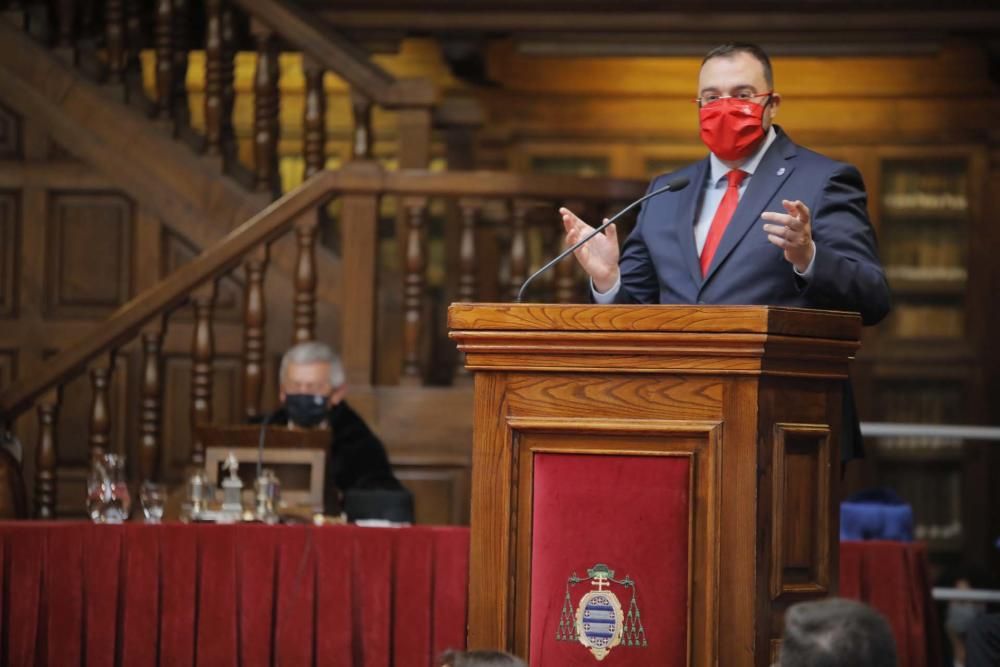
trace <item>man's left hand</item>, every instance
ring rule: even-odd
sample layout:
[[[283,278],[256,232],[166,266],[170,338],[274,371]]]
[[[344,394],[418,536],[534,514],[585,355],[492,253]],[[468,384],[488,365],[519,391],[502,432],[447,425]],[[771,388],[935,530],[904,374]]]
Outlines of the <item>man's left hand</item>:
[[[811,215],[807,206],[799,200],[783,200],[782,203],[787,213],[765,212],[761,215],[762,219],[772,224],[763,224],[763,229],[767,234],[770,242],[783,250],[785,259],[792,264],[799,273],[805,272],[812,260],[815,250],[811,232]]]

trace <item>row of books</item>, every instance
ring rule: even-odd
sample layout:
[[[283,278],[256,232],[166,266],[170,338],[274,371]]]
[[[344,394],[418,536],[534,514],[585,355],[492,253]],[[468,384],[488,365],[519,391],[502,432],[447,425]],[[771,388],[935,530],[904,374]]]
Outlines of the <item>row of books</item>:
[[[958,536],[961,532],[961,517],[962,503],[961,472],[957,466],[895,465],[884,471],[884,482],[913,508],[915,526],[924,528],[914,536],[922,539],[945,539]]]
[[[904,453],[909,452],[925,454],[939,453],[945,456],[961,452],[964,445],[964,441],[951,438],[924,436],[901,436],[899,437],[885,437],[878,440],[876,445],[879,451],[889,454],[894,453]]]
[[[914,537],[918,540],[949,540],[961,538],[962,532],[962,524],[958,521],[954,521],[950,523],[942,525],[917,523],[914,527]]]
[[[891,192],[883,195],[883,211],[890,215],[903,215],[915,211],[958,213],[965,213],[969,207],[967,195],[960,193],[948,192],[940,193],[918,192]]]
[[[960,303],[953,305],[915,304],[897,303],[888,321],[889,334],[899,338],[922,339],[962,339],[965,333],[965,312]]]
[[[891,225],[884,228],[882,233],[883,243],[882,258],[885,264],[921,268],[962,268],[966,263],[966,252],[967,242],[964,233],[958,232],[953,228],[934,225]]]

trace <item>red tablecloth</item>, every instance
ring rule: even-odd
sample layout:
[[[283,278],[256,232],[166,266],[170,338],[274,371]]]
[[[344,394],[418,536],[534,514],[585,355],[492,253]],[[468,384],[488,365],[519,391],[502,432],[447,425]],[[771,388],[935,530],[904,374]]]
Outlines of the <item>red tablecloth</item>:
[[[169,525],[96,526],[85,523],[0,523],[0,569],[3,573],[0,610],[0,665],[182,665],[219,666],[285,665],[424,666],[445,649],[465,646],[468,551],[468,529],[423,527],[384,529],[350,527]]]
[[[0,522],[0,665],[215,665],[332,665],[417,667],[429,664],[443,649],[465,647],[469,533],[465,528],[416,527],[404,529],[183,525],[96,526],[85,523]],[[869,603],[888,617],[897,640],[901,666],[924,667],[939,664],[940,647],[930,590],[926,549],[923,545],[889,542],[843,542],[840,547],[840,595]]]
[[[888,618],[897,643],[898,663],[901,667],[935,667],[942,663],[940,639],[934,605],[931,595],[931,585],[926,547],[923,543],[911,543],[880,541],[842,542],[840,546],[840,585],[839,592],[842,597],[860,600],[872,606]]]

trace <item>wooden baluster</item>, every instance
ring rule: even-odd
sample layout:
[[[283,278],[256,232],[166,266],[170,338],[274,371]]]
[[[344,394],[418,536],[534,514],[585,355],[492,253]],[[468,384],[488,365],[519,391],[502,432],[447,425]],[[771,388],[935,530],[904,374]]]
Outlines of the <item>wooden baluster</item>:
[[[477,294],[477,273],[478,269],[476,241],[476,228],[483,205],[479,200],[463,199],[458,202],[461,220],[461,227],[459,239],[459,274],[457,296],[458,302],[472,302],[476,300]],[[455,367],[454,374],[456,381],[466,381],[472,376],[464,366],[464,354],[460,353]]]
[[[93,366],[90,371],[92,393],[89,423],[89,448],[92,457],[101,455],[110,450],[110,434],[111,426],[109,400],[109,380],[112,368],[103,366]]]
[[[372,101],[363,95],[352,90],[351,99],[354,122],[352,137],[352,159],[359,160],[367,160],[372,159],[373,153],[372,118]]]
[[[125,17],[126,57],[125,70],[141,74],[140,53],[144,45],[143,34],[143,19],[140,6],[142,0],[125,0]]]
[[[19,0],[10,0],[6,3],[0,2],[0,20],[5,20],[19,30],[27,30],[29,27],[29,20],[25,10],[25,3]]]
[[[528,260],[527,255],[527,215],[529,208],[528,202],[514,201],[511,205],[512,214],[511,225],[510,268],[508,287],[508,294],[511,299],[516,298],[520,287],[527,277]]]
[[[55,52],[58,56],[71,63],[75,64],[76,60],[77,13],[78,7],[76,0],[58,0],[55,7],[57,14],[57,28],[55,44]]]
[[[78,24],[78,42],[82,39],[93,44],[98,34],[98,30],[95,26],[95,5],[99,4],[100,0],[77,0]]]
[[[476,228],[483,205],[482,201],[476,200],[464,199],[459,202],[461,217],[461,228],[459,244],[459,263],[458,302],[475,302],[477,289],[477,269]]]
[[[424,290],[426,263],[425,214],[427,202],[426,198],[410,198],[403,201],[406,228],[405,243],[404,296],[403,301],[404,314],[403,357],[404,363],[401,384],[421,384],[420,355],[420,347],[422,327],[422,299]]]
[[[234,150],[234,137],[232,121],[232,116],[235,97],[234,78],[235,73],[236,35],[235,16],[230,2],[223,0],[221,16],[221,30],[222,52],[220,75],[222,90],[222,101],[220,135],[226,151]]]
[[[252,29],[257,43],[257,60],[254,85],[254,158],[255,190],[274,194],[276,190],[277,162],[277,136],[278,104],[277,55],[275,51],[272,31],[264,25],[254,22]]]
[[[105,23],[105,38],[107,55],[108,81],[113,84],[121,84],[124,80],[123,74],[125,69],[125,17],[123,0],[106,0],[104,17]]]
[[[304,141],[305,177],[308,178],[324,169],[326,158],[325,152],[326,138],[325,120],[326,116],[326,99],[323,84],[325,71],[310,59],[305,56],[305,67],[306,93],[304,109]]]
[[[212,420],[213,365],[214,359],[214,335],[212,317],[215,295],[214,283],[196,291],[191,300],[194,311],[194,329],[192,343],[191,411],[190,415],[192,448],[191,463],[198,465],[204,464],[204,445],[198,432],[199,427],[210,424]]]
[[[54,391],[42,398],[37,407],[38,421],[38,439],[36,449],[35,490],[35,517],[41,519],[54,519],[56,515],[57,484],[56,469],[58,455],[57,428],[59,405],[58,391]]]
[[[263,385],[263,366],[265,346],[266,318],[264,283],[264,277],[268,259],[268,246],[263,246],[248,256],[244,263],[246,278],[244,305],[244,412],[247,419],[252,420],[261,416],[261,397]]]
[[[161,422],[162,400],[161,348],[163,335],[162,325],[143,332],[142,337],[142,368],[140,414],[139,468],[142,482],[158,480],[158,471],[161,447]]]
[[[190,43],[190,0],[173,0],[173,68],[171,101],[172,105],[171,112],[175,122],[175,129],[187,125],[189,118],[186,83]]]
[[[224,53],[222,37],[222,0],[206,0],[206,27],[205,52],[206,64],[204,105],[205,127],[204,150],[209,156],[220,156],[222,152],[223,94],[223,63]]]
[[[173,43],[173,0],[157,0],[155,17],[154,40],[156,64],[156,82],[157,98],[155,102],[154,115],[157,119],[165,120],[170,118],[173,110],[174,70]]]
[[[315,254],[318,223],[318,209],[314,208],[301,216],[295,225],[295,230],[297,245],[297,258],[294,285],[294,325],[293,344],[313,340],[315,336],[316,308],[316,293],[317,279]]]

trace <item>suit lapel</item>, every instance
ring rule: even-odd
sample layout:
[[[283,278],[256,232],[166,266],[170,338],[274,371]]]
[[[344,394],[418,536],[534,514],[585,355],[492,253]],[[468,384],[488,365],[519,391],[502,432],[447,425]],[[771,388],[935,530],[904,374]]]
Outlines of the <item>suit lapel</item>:
[[[779,188],[794,170],[794,163],[789,159],[795,156],[795,145],[780,131],[772,145],[762,158],[755,171],[746,190],[740,200],[738,206],[723,235],[715,254],[704,282],[708,283],[721,265],[743,237],[760,222],[760,215]]]
[[[700,285],[702,280],[701,271],[694,232],[694,228],[699,202],[702,197],[709,168],[709,160],[706,158],[696,164],[694,173],[691,178],[691,183],[680,195],[682,199],[678,204],[678,221],[676,227],[679,238],[679,246],[682,250],[683,257],[695,285]]]

